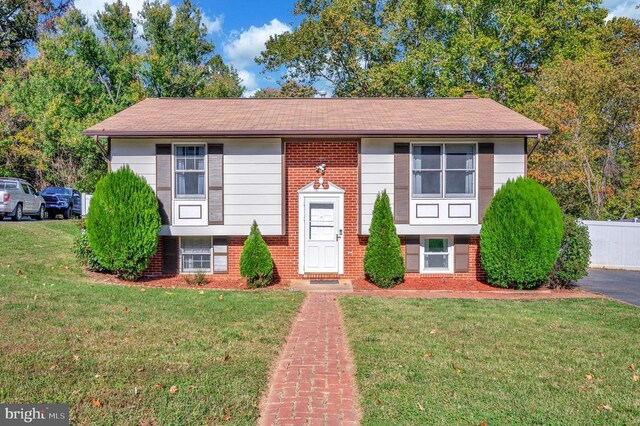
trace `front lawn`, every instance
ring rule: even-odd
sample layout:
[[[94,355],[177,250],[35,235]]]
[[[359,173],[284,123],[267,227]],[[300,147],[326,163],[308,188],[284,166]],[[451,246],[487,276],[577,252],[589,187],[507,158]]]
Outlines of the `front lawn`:
[[[82,273],[70,252],[73,238],[78,232],[76,225],[69,221],[0,223],[0,402],[57,402],[71,404],[72,422],[82,424],[251,424],[257,418],[259,399],[267,384],[270,366],[274,363],[303,295],[298,293],[272,292],[233,292],[139,288],[92,283]]]
[[[431,300],[342,297],[340,302],[357,368],[357,380],[364,414],[363,425],[399,425],[498,424],[546,425],[557,424],[637,424],[640,417],[640,309],[606,300],[495,301],[490,300]]]

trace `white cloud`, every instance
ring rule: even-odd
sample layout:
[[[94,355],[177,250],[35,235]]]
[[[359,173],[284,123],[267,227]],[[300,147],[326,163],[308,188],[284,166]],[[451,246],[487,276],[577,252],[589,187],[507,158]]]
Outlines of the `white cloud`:
[[[291,28],[277,19],[274,19],[270,22],[259,27],[252,26],[247,30],[240,32],[235,32],[231,34],[230,41],[225,44],[223,49],[226,56],[231,63],[238,68],[245,68],[254,64],[254,59],[263,51],[270,36],[290,31]]]
[[[88,17],[91,24],[93,24],[93,16],[99,11],[104,10],[104,3],[111,0],[75,0],[74,5]],[[223,16],[216,16],[212,18],[202,12],[202,22],[206,27],[209,34],[220,32],[222,28]],[[129,7],[133,18],[138,19],[139,18],[138,14],[142,9],[145,0],[125,0],[125,2]],[[172,6],[173,11],[175,12],[175,6]],[[137,30],[141,31],[140,26]],[[164,2],[168,2],[168,0],[163,0]]]
[[[626,17],[640,19],[640,10],[636,7],[638,4],[637,0],[605,0],[602,5],[609,10],[609,14],[607,19],[611,19],[613,17]]]
[[[256,74],[250,71],[243,69],[238,69],[238,75],[241,80],[245,88],[245,96],[250,92],[254,92],[258,89],[258,85],[256,77]]]
[[[246,30],[242,31],[234,31],[231,35],[228,42],[224,43],[223,50],[226,61],[230,63],[238,70],[238,74],[245,88],[244,96],[252,96],[258,88],[257,74],[249,69],[256,66],[254,59],[265,49],[265,44],[272,35],[280,34],[292,30],[289,26],[274,18],[270,22],[259,27],[253,26]]]

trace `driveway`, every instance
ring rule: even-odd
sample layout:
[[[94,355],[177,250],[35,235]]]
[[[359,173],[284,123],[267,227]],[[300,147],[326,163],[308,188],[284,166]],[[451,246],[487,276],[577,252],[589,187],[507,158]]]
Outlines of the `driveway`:
[[[640,271],[605,270],[597,269],[590,269],[587,277],[579,281],[578,285],[585,289],[603,294],[608,296],[633,305],[640,306]]]

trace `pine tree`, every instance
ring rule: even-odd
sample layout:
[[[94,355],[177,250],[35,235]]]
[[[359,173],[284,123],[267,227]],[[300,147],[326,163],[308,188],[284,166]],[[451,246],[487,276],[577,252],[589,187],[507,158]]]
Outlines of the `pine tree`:
[[[392,287],[403,281],[405,270],[400,241],[397,235],[389,198],[385,190],[377,196],[374,206],[372,221],[369,230],[370,234],[364,258],[364,270],[367,277],[379,287],[388,288]]]
[[[271,283],[273,279],[274,263],[269,249],[262,236],[255,220],[254,219],[249,236],[245,240],[240,260],[240,269],[241,275],[247,279],[247,284],[249,288],[265,287]]]

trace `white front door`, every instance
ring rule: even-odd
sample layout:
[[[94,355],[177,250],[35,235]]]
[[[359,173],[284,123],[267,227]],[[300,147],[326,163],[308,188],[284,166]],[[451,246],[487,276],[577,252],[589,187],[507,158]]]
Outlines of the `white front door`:
[[[304,231],[304,273],[340,273],[340,241],[342,237],[340,223],[340,203],[338,198],[305,198]]]

